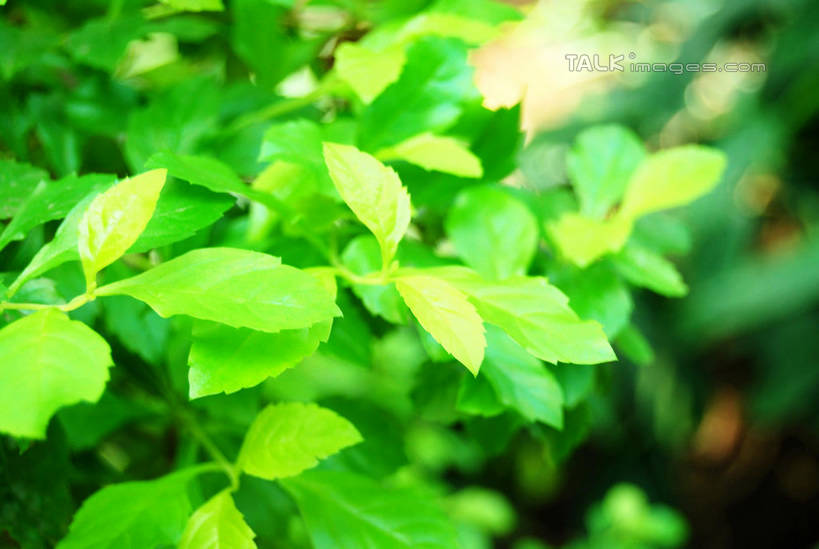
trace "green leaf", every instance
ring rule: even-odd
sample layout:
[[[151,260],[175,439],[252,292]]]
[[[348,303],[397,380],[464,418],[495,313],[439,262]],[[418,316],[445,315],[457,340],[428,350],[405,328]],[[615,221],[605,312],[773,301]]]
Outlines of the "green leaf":
[[[456,546],[454,529],[449,520],[429,494],[409,489],[384,487],[364,477],[345,472],[327,471],[311,471],[296,477],[282,481],[282,485],[295,499],[304,518],[315,549],[359,549],[365,547],[384,549],[452,549]]]
[[[78,247],[88,288],[93,289],[96,285],[96,273],[122,256],[136,241],[147,225],[152,216],[167,175],[166,170],[153,170],[122,181],[95,197],[89,205],[78,226]]]
[[[4,380],[0,387],[0,431],[21,437],[43,438],[51,416],[61,407],[83,401],[94,402],[100,399],[109,376],[108,368],[113,365],[108,345],[103,338],[83,323],[71,320],[64,313],[53,310],[44,310],[13,322],[0,330],[0,376]]]
[[[476,376],[484,357],[485,340],[483,323],[475,308],[458,289],[443,280],[429,276],[403,276],[396,280],[396,286],[402,297],[421,325],[451,354]]]
[[[128,249],[127,253],[138,253],[179,241],[193,235],[196,231],[209,225],[218,220],[223,212],[234,202],[232,199],[214,194],[202,189],[190,188],[182,183],[165,184],[151,220],[135,243]],[[32,260],[11,286],[10,289],[13,293],[27,281],[61,264],[79,259],[77,240],[78,225],[89,204],[98,193],[92,192],[71,209],[64,221],[59,227],[53,240],[40,249]]]
[[[160,2],[180,11],[190,11],[194,12],[207,11],[223,11],[224,7],[221,0],[160,0]]]
[[[121,397],[107,389],[96,403],[83,402],[60,409],[56,415],[72,450],[92,450],[108,435],[135,420],[150,417],[151,411],[142,402],[135,402]]]
[[[580,134],[569,154],[567,162],[567,169],[579,199],[581,215],[601,220],[613,205],[622,197],[632,174],[645,156],[645,150],[639,138],[629,129],[618,125],[606,125],[590,128]]]
[[[298,119],[271,125],[265,133],[258,160],[274,162],[278,160],[283,160],[303,166],[315,179],[315,186],[325,194],[330,195],[337,199],[323,156],[323,144],[326,133],[318,123],[307,119]]]
[[[539,234],[536,218],[525,205],[502,190],[492,187],[479,187],[465,190],[459,194],[446,220],[446,232],[461,258],[484,277],[503,280],[509,276],[525,274],[536,251]]]
[[[187,485],[193,475],[201,471],[191,467],[151,481],[129,482],[107,486],[98,491],[85,501],[73,519],[68,535],[57,545],[57,549],[143,549],[176,544],[180,539],[192,509],[187,494]]]
[[[254,541],[255,534],[246,523],[243,516],[236,507],[230,491],[224,490],[213,497],[195,511],[188,521],[179,544],[179,549],[253,549],[257,547]]]
[[[473,93],[472,70],[466,62],[466,46],[457,40],[429,37],[420,40],[407,51],[407,62],[399,79],[393,83],[370,104],[360,115],[359,140],[362,149],[370,151],[379,150],[425,132],[438,133],[452,125],[461,114],[463,100]]]
[[[370,103],[388,86],[399,78],[406,59],[403,45],[399,44],[377,50],[358,43],[344,42],[335,50],[335,68],[340,78],[351,87],[364,103]]]
[[[305,329],[283,330],[277,333],[260,332],[244,328],[238,329],[212,322],[198,321],[194,325],[193,336],[189,358],[189,397],[192,399],[223,392],[229,394],[244,388],[253,387],[269,377],[275,377],[315,352],[326,330],[321,322]]]
[[[185,314],[199,319],[216,321],[237,328],[248,328],[268,332],[306,327],[339,315],[339,311],[325,289],[314,277],[290,266],[282,265],[279,258],[257,252],[228,248],[205,248],[194,250],[159,265],[139,275],[101,287],[96,292],[97,296],[114,295],[129,295],[147,303],[162,316]]]
[[[651,364],[655,357],[654,352],[649,342],[643,334],[634,325],[628,325],[619,333],[615,342],[616,346],[626,357],[637,365],[644,366]]]
[[[0,219],[11,218],[29,197],[40,182],[49,180],[48,174],[43,170],[28,164],[14,162],[10,160],[0,159]]]
[[[599,323],[581,320],[570,307],[566,296],[542,277],[514,277],[499,283],[484,280],[468,269],[457,267],[444,267],[420,271],[441,277],[467,295],[484,321],[500,327],[528,352],[536,357],[551,363],[562,362],[581,364],[593,364],[615,360],[615,356]]]
[[[75,175],[71,175],[54,182],[43,180],[35,187],[29,190],[26,198],[12,219],[0,235],[0,249],[4,248],[10,241],[23,239],[30,230],[48,221],[65,217],[77,203],[94,190],[98,190],[108,186],[115,180],[113,175],[91,174],[79,177]]]
[[[148,32],[149,28],[145,21],[139,15],[129,15],[118,17],[102,17],[86,20],[82,27],[72,31],[68,36],[66,42],[66,50],[76,62],[94,67],[109,72],[113,71],[131,41],[142,37]]]
[[[405,324],[408,318],[408,311],[393,283],[385,285],[359,284],[353,284],[352,288],[354,292],[362,301],[367,309],[374,315],[378,315],[395,324]],[[341,258],[344,265],[357,275],[361,276],[376,272],[381,268],[380,247],[376,239],[370,235],[362,235],[352,240],[345,248]]]
[[[256,201],[278,211],[283,207],[282,203],[271,194],[254,189],[245,184],[229,166],[218,160],[205,156],[184,155],[167,152],[160,152],[151,156],[144,165],[149,168],[163,168],[168,170],[169,175],[206,188],[215,192],[237,194]]]
[[[110,296],[104,300],[100,300],[103,306],[105,327],[111,335],[115,336],[125,348],[141,357],[151,364],[160,364],[166,350],[170,330],[169,321],[160,317],[145,304],[135,299],[125,296]]]
[[[211,192],[206,189],[185,184],[177,181],[165,185],[157,203],[153,216],[136,242],[128,249],[128,253],[140,253],[186,239],[200,230],[218,221],[222,216],[235,202],[234,198]]]
[[[569,364],[558,364],[556,365],[551,365],[550,369],[561,386],[564,400],[564,405],[568,408],[574,408],[584,400],[594,391],[595,387],[596,373],[598,369],[595,365]]]
[[[92,192],[80,202],[71,210],[58,228],[54,238],[37,252],[28,265],[9,287],[9,293],[14,294],[28,281],[49,270],[66,262],[79,259],[78,243],[78,226],[92,200],[96,197],[97,193]]]
[[[429,171],[438,171],[463,177],[476,178],[482,177],[483,173],[480,159],[467,148],[462,142],[455,138],[435,135],[431,133],[424,133],[410,138],[395,145],[378,151],[376,156],[383,161],[402,160],[419,166]]]
[[[466,413],[473,415],[479,415],[485,417],[493,417],[503,413],[507,408],[505,404],[499,400],[498,396],[493,386],[488,380],[483,370],[479,375],[474,378],[467,376],[462,377],[458,392],[456,406],[457,410]]]
[[[483,21],[467,16],[463,16],[456,13],[446,13],[432,10],[415,16],[405,23],[398,34],[402,41],[410,41],[426,35],[457,38],[471,45],[479,45],[499,37],[501,33],[498,27]]]
[[[172,151],[179,154],[189,154],[197,151],[219,123],[220,91],[212,78],[203,77],[186,79],[178,85],[169,88],[156,95],[148,105],[141,109],[132,111],[128,119],[125,156],[131,169],[137,173],[146,169],[146,161],[159,151]]]
[[[559,220],[549,223],[546,228],[550,237],[561,254],[577,266],[586,267],[604,255],[615,252],[621,249],[627,240],[632,228],[632,224],[628,218],[618,216],[605,220],[599,220],[572,212],[567,212],[562,215]]]
[[[611,338],[615,336],[627,323],[634,307],[629,289],[625,283],[608,263],[598,263],[588,268],[568,273],[568,276],[553,279],[555,284],[569,297],[571,308],[584,320],[595,320],[601,324],[606,335]]]
[[[708,147],[695,145],[685,145],[656,153],[648,157],[638,168],[629,182],[622,205],[622,214],[633,219],[644,214],[687,204],[709,192],[719,182],[726,164],[725,153]]]
[[[317,38],[301,36],[286,27],[289,9],[268,0],[234,0],[229,3],[232,14],[232,45],[238,56],[248,65],[260,86],[271,88],[284,78],[313,59],[324,41],[321,35]]]
[[[331,177],[340,195],[363,224],[367,226],[379,242],[382,252],[382,266],[386,268],[394,255],[398,245],[409,225],[411,214],[410,198],[394,170],[381,164],[377,159],[351,146],[329,143],[324,143],[324,157]]]
[[[681,297],[687,294],[688,289],[680,274],[674,264],[647,248],[638,244],[628,243],[614,258],[614,264],[618,271],[623,277],[634,285],[650,289],[656,292],[669,297]]]
[[[311,403],[305,404],[294,402],[267,406],[256,418],[247,433],[241,449],[238,464],[245,473],[271,480],[293,476],[317,465],[318,461],[362,440],[361,435],[351,423],[334,412]]]
[[[529,421],[541,421],[558,429],[563,427],[563,406],[564,402],[561,386],[551,372],[538,360],[531,356],[500,329],[491,326],[487,331],[487,342],[486,358],[481,370],[493,387],[500,400],[505,404],[518,412]]]

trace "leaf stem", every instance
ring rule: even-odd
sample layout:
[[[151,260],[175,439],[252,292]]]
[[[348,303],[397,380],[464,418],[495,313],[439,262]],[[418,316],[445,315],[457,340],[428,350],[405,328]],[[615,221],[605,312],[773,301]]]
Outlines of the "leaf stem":
[[[255,124],[301,109],[313,103],[319,99],[332,93],[338,82],[337,78],[331,73],[312,91],[302,97],[288,98],[257,110],[243,115],[236,119],[228,127],[226,131],[229,133],[235,133]]]
[[[0,302],[0,311],[5,310],[37,310],[56,309],[65,312],[72,311],[79,308],[95,298],[94,294],[81,294],[64,304],[49,304],[29,303],[7,302]]]

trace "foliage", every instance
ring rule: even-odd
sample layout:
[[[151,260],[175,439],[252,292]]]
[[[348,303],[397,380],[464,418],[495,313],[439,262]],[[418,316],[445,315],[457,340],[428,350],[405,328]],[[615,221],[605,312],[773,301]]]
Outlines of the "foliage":
[[[296,2],[257,0],[74,2],[58,5],[47,1],[11,4],[0,26],[0,42],[15,47],[0,53],[4,131],[0,139],[0,251],[0,373],[0,430],[22,454],[15,466],[37,468],[37,445],[62,443],[85,461],[80,504],[68,526],[62,513],[37,518],[54,525],[0,523],[18,543],[34,547],[54,544],[53,531],[65,534],[57,547],[279,547],[480,548],[509,533],[501,493],[446,485],[446,468],[475,469],[516,443],[535,445],[556,466],[583,440],[601,365],[629,355],[641,363],[652,351],[632,318],[632,291],[641,287],[672,298],[688,292],[667,244],[642,237],[638,226],[654,218],[685,234],[685,226],[667,210],[689,204],[715,188],[725,168],[724,154],[708,146],[684,145],[651,152],[623,125],[600,125],[580,133],[568,155],[569,188],[539,189],[513,183],[522,142],[517,108],[489,110],[474,83],[470,54],[523,17],[517,9],[488,0],[417,2]],[[589,525],[595,533],[622,530],[644,545],[673,546],[685,542],[680,519],[621,489],[609,495]]]

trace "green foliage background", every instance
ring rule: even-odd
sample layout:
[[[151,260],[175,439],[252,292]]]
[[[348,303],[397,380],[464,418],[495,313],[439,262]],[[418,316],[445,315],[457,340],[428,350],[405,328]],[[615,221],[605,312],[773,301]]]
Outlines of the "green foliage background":
[[[542,2],[524,9],[492,0],[210,0],[8,1],[0,25],[0,545],[14,547],[430,547],[601,548],[810,546],[819,536],[812,519],[819,503],[815,358],[819,269],[815,167],[817,94],[815,9],[809,0],[674,3]],[[660,72],[588,83],[571,80],[557,48],[548,72],[517,33],[528,28],[549,47],[627,45],[653,61],[765,61],[767,72],[732,76]],[[646,42],[616,42],[641,30]]]

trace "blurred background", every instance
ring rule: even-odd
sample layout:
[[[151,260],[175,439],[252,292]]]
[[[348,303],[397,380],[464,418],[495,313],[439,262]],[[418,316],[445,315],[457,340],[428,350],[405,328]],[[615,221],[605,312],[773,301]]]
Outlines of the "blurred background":
[[[512,3],[527,15],[507,38],[485,46],[470,56],[485,106],[519,118],[522,131],[507,182],[541,197],[567,187],[566,155],[580,131],[597,124],[619,123],[635,131],[652,150],[693,142],[711,145],[727,153],[728,168],[717,190],[678,213],[681,225],[646,224],[643,232],[664,240],[691,290],[687,298],[669,299],[643,290],[626,297],[633,324],[645,336],[621,362],[600,366],[583,391],[583,405],[568,413],[566,427],[559,439],[545,427],[539,436],[518,436],[502,451],[475,455],[474,439],[487,447],[499,442],[486,428],[468,441],[458,425],[447,431],[413,429],[406,442],[408,456],[456,488],[479,485],[490,491],[462,491],[450,502],[455,514],[492,532],[497,547],[651,548],[685,546],[699,548],[812,548],[819,540],[819,178],[819,6],[815,0],[553,1]],[[201,81],[211,76],[230,81],[241,64],[227,42],[243,56],[241,48],[209,17],[157,18],[150,37],[128,15],[139,2],[8,1],[0,20],[0,146],[3,155],[46,166],[54,177],[77,171],[128,173],[139,168],[160,142],[207,149],[245,175],[254,171],[261,132],[250,119],[235,136],[207,135],[207,128],[267,103],[269,96],[238,86],[218,91]],[[353,42],[361,33],[334,20],[334,11],[305,11],[286,25],[307,27],[314,38],[332,31]],[[764,63],[764,71],[633,71],[630,63]],[[316,54],[320,40],[296,40],[286,34],[277,45],[294,63],[269,76],[277,84]],[[624,55],[624,72],[571,71],[566,54]],[[323,4],[415,12],[431,2],[351,2]],[[276,89],[281,97],[300,97],[316,87],[304,73]],[[44,241],[42,236],[5,252],[9,264],[20,263]],[[83,456],[75,460],[78,500],[91,490]],[[283,375],[274,396],[307,382]],[[314,65],[332,66],[332,52],[323,51]],[[307,116],[319,117],[318,111],[307,98]],[[137,463],[141,459],[128,442],[121,442]],[[233,226],[221,228],[229,241]],[[107,459],[118,460],[109,445]],[[95,17],[108,23],[88,24]]]
[[[606,53],[636,53],[637,61],[691,63],[764,62],[765,72],[653,73],[568,74],[568,63],[529,75],[538,80],[523,102],[531,100],[531,139],[520,155],[520,166],[528,185],[549,186],[565,182],[565,153],[576,133],[590,123],[619,122],[634,129],[654,148],[690,142],[710,143],[728,153],[728,171],[716,191],[682,212],[691,234],[690,253],[678,263],[692,292],[682,300],[660,299],[646,292],[636,296],[635,316],[657,352],[649,367],[610,366],[609,392],[601,397],[590,435],[570,459],[555,495],[535,506],[545,528],[569,537],[578,526],[572,519],[612,482],[627,479],[681,510],[691,525],[690,547],[811,547],[819,538],[819,445],[817,417],[819,410],[819,238],[819,190],[816,161],[819,99],[819,11],[812,1],[703,0],[687,2],[591,2],[542,4],[543,20],[559,24],[582,12],[557,47],[572,53],[600,51],[605,64]],[[556,93],[549,85],[555,70],[567,85]],[[584,51],[583,40],[596,44]]]

